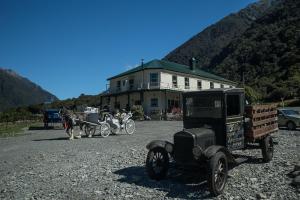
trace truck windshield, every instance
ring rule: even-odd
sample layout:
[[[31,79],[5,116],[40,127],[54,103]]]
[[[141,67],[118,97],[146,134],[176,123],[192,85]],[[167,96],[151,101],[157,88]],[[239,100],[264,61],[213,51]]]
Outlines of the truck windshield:
[[[187,97],[186,100],[186,115],[187,117],[204,118],[221,118],[222,116],[222,109],[221,98],[219,97],[209,96],[200,96],[196,97]]]

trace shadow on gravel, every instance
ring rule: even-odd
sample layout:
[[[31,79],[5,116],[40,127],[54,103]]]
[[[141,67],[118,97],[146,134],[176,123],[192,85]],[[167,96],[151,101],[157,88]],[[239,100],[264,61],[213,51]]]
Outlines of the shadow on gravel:
[[[200,174],[200,173],[197,174],[193,173],[193,174],[174,169],[170,169],[170,172],[168,176],[165,180],[159,181],[151,180],[146,173],[144,167],[140,166],[133,166],[135,167],[130,167],[115,171],[114,173],[124,177],[117,180],[120,182],[125,183],[132,184],[162,191],[167,192],[166,197],[174,198],[193,199],[201,199],[212,198],[208,190],[206,182],[206,178],[204,177],[205,173]]]
[[[42,126],[31,126],[27,129],[30,130],[63,130],[63,128],[61,127],[53,126],[49,126],[46,128]]]
[[[65,140],[69,140],[69,137],[60,137],[58,138],[41,139],[37,139],[31,141],[54,141]]]

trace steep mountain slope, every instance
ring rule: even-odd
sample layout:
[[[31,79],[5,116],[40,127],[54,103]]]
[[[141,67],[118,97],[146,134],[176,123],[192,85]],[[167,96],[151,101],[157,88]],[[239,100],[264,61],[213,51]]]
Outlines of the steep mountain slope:
[[[212,58],[216,55],[235,38],[243,34],[244,31],[249,28],[254,21],[262,16],[266,10],[274,4],[278,3],[278,1],[273,1],[267,0],[265,1],[261,1],[254,3],[243,9],[237,13],[228,15],[224,18],[216,23],[208,27],[168,54],[164,59],[182,64],[188,65],[191,58],[195,57],[198,61],[199,66],[206,67],[210,62]]]
[[[278,100],[282,97],[291,97],[300,95],[300,19],[300,1],[296,0],[286,0],[283,4],[279,4],[268,12],[262,17],[254,22],[248,30],[240,37],[233,41],[216,56],[212,60],[208,67],[214,72],[235,81],[240,81],[242,73],[244,73],[245,83],[250,86],[255,90],[260,92],[264,97],[273,100]]]
[[[0,68],[0,111],[3,111],[7,109],[12,107],[28,105],[41,103],[52,100],[57,100],[57,97],[48,92],[44,90],[39,86],[33,83],[27,79],[19,75],[13,71],[8,69],[4,69]]]

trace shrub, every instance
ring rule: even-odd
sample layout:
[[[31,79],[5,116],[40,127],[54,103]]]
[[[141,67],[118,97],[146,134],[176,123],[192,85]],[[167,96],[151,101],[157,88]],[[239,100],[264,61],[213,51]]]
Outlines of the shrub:
[[[143,120],[144,118],[144,111],[142,106],[140,105],[135,105],[133,106],[132,106],[131,110],[133,114],[133,119],[136,120]]]

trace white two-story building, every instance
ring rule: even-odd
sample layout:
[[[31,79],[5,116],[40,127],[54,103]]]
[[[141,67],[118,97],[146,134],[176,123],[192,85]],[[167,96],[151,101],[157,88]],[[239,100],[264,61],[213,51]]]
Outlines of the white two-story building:
[[[177,108],[181,109],[182,99],[182,92],[191,91],[196,91],[217,88],[224,88],[235,87],[236,83],[202,70],[196,69],[194,63],[190,66],[183,65],[163,60],[159,60],[155,59],[118,75],[108,78],[109,83],[109,87],[106,93],[101,96],[101,103],[102,107],[108,105],[111,110],[118,109],[124,109],[132,107],[134,105],[142,105],[146,114],[170,112],[173,108]]]

